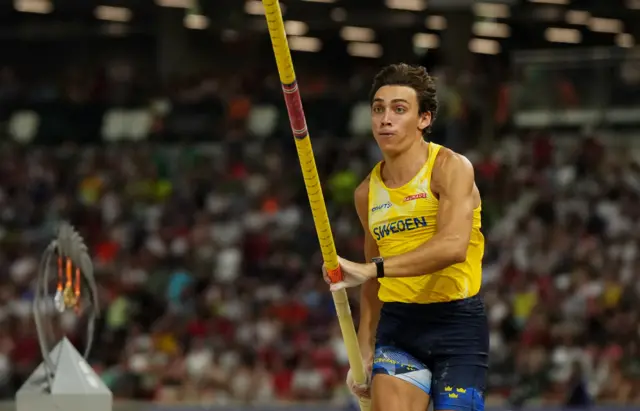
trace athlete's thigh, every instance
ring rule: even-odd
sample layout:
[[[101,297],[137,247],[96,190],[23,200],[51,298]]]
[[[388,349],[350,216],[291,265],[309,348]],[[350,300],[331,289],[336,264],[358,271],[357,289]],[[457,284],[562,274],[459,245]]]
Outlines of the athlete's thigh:
[[[460,356],[450,356],[434,360],[433,373],[432,399],[435,411],[483,411],[488,368],[483,364],[485,357],[474,355],[462,355]]]
[[[429,364],[433,373],[432,399],[435,411],[484,411],[484,402],[488,365],[489,340],[487,319],[481,299],[473,297],[452,304],[451,314],[444,318],[445,322],[438,327],[434,327],[434,331],[439,335],[438,343],[433,346]]]
[[[377,345],[375,353],[372,370],[372,384],[371,388],[372,406],[372,411],[427,411],[431,390],[432,373],[424,364],[411,355],[398,348],[391,345]]]

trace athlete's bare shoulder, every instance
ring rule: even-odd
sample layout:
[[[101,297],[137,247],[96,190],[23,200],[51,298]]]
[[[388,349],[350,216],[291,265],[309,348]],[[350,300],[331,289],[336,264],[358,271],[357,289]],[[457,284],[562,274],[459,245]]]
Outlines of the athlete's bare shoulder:
[[[370,173],[358,186],[355,190],[354,195],[354,200],[355,206],[360,218],[367,215],[369,193]]]
[[[474,169],[472,164],[465,156],[443,146],[438,152],[434,164],[432,174],[431,188],[434,193],[439,193],[452,175],[464,175],[474,183]]]
[[[438,152],[434,164],[434,172],[441,169],[451,167],[456,167],[468,168],[473,169],[472,163],[463,155],[456,152],[448,148],[443,146]]]

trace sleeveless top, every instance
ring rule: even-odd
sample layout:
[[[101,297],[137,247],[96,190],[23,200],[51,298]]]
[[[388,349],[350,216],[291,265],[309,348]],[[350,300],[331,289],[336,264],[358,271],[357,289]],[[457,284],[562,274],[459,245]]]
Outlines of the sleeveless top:
[[[398,188],[388,188],[384,183],[381,176],[381,162],[375,166],[370,176],[368,207],[368,215],[369,229],[377,244],[382,257],[389,257],[409,252],[432,238],[436,232],[436,220],[440,201],[431,191],[431,178],[435,161],[441,146],[433,143],[429,143],[428,159],[412,180]],[[476,295],[480,290],[482,275],[482,260],[484,252],[484,238],[481,232],[481,204],[473,211],[473,223],[466,261],[453,265],[434,273],[413,277],[379,279],[380,287],[378,296],[382,302],[427,303],[452,301]]]

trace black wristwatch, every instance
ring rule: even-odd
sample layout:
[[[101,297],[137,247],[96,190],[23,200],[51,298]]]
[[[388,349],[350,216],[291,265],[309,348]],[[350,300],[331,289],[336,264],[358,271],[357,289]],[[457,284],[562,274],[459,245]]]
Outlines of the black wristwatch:
[[[381,257],[375,257],[371,260],[376,266],[376,277],[379,278],[383,278],[384,276],[384,259]]]

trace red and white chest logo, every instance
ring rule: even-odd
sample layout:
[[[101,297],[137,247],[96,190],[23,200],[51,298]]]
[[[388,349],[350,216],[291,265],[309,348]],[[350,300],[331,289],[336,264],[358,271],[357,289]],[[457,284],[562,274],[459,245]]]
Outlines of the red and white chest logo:
[[[429,195],[425,192],[421,192],[423,193],[419,193],[408,196],[404,198],[404,202],[412,201],[423,198],[427,198],[428,196]]]

